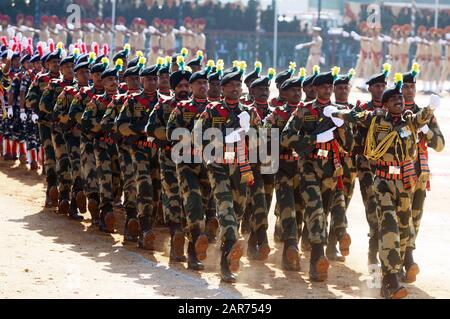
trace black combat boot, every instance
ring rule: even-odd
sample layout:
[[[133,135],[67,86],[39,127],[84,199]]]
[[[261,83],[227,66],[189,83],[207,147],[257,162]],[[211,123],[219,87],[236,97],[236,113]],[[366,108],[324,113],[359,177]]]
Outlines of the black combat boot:
[[[239,242],[228,240],[222,244],[221,250],[222,250],[220,265],[221,271],[221,280],[228,283],[232,283],[236,282],[237,276],[233,273],[239,271],[239,261],[242,255],[242,248]]]
[[[394,273],[395,274],[385,274],[383,277],[381,291],[381,297],[383,297],[387,299],[400,299],[406,297],[408,293],[407,289],[404,286],[400,285],[399,281],[398,274]]]
[[[378,266],[380,265],[378,257],[378,248],[379,250],[378,243],[378,237],[377,235],[373,235],[375,236],[369,238],[369,244],[368,261],[368,265],[374,265]]]
[[[73,189],[75,194],[76,202],[78,210],[83,214],[86,213],[87,209],[86,204],[86,197],[84,192],[81,178],[77,178],[75,181]]]
[[[98,196],[92,195],[91,195],[88,200],[88,209],[91,216],[91,221],[93,226],[95,226],[99,225],[99,214],[100,216],[99,209],[99,201]]]
[[[135,209],[127,209],[126,212],[126,219],[124,227],[124,242],[136,242],[138,241],[139,231],[139,222],[137,218],[137,213]]]
[[[154,247],[156,237],[151,228],[150,222],[148,217],[144,216],[139,216],[138,219],[139,220],[140,232],[138,242],[138,247],[147,250],[155,250],[155,245]]]
[[[52,208],[53,206],[51,198],[49,194],[49,192],[50,188],[47,188],[46,193],[45,208]]]
[[[324,255],[323,244],[311,244],[312,248],[311,252],[309,276],[311,281],[318,282],[322,282],[326,280],[328,275],[328,271],[329,265],[328,259]]]
[[[329,260],[334,261],[344,262],[345,261],[345,257],[338,251],[337,246],[337,239],[336,235],[334,231],[331,231],[328,238],[328,243],[326,249],[326,255]]]
[[[107,211],[106,210],[101,212],[100,214],[99,227],[100,230],[107,233],[114,233],[115,229],[114,227],[115,225],[115,217],[113,212],[112,209]]]
[[[193,242],[194,241],[189,241],[188,246],[188,256],[187,260],[188,268],[193,270],[200,271],[205,269],[204,265],[197,257],[195,250],[195,246]]]
[[[405,271],[401,270],[400,275],[400,280],[403,282],[408,283],[412,283],[416,281],[416,277],[418,273],[419,275],[420,270],[418,264],[414,262],[413,253],[413,248],[407,247],[406,249],[404,261],[404,265]]]
[[[53,207],[58,207],[59,204],[58,201],[59,194],[57,186],[51,186],[49,190],[49,194]]]
[[[67,215],[69,212],[70,208],[69,195],[67,194],[60,194],[61,196],[60,200],[59,198],[58,210],[58,214],[65,215]]]
[[[291,239],[284,241],[284,243],[282,261],[282,266],[284,270],[289,271],[299,271],[301,270],[300,263],[300,257],[299,252],[296,241],[297,240]]]
[[[182,229],[181,224],[170,222],[169,224],[169,228],[171,237],[170,254],[170,262],[185,262],[186,258],[184,254],[185,235],[184,232],[180,229]]]
[[[79,214],[75,198],[72,198],[69,209],[68,214],[69,218],[73,220],[79,221],[83,221],[84,219],[84,217],[83,216]]]

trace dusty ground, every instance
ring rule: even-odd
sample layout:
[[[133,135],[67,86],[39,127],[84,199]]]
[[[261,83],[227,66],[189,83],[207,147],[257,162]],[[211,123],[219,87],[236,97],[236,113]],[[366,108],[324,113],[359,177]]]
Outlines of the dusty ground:
[[[214,245],[209,248],[205,271],[199,274],[186,269],[186,264],[168,265],[168,232],[164,229],[158,229],[158,237],[161,241],[158,251],[153,254],[139,250],[132,245],[122,245],[120,233],[112,235],[99,233],[96,229],[90,228],[88,222],[80,224],[58,215],[50,210],[43,210],[44,194],[44,178],[12,163],[0,160],[0,298],[322,298],[379,298],[379,290],[371,288],[366,261],[368,229],[358,185],[348,213],[349,231],[353,240],[350,254],[345,263],[331,263],[328,283],[313,284],[309,282],[307,272],[309,267],[306,257],[302,256],[302,271],[298,273],[284,272],[280,267],[282,245],[271,243],[273,249],[267,263],[249,262],[245,256],[242,260],[238,283],[234,285],[221,284],[218,274],[218,248]],[[441,153],[431,151],[432,189],[428,196],[415,256],[422,270],[416,283],[408,286],[411,298],[450,298],[450,278],[448,274],[450,238],[448,231],[450,225],[450,146]],[[448,141],[450,141],[450,98],[447,94],[437,115],[438,119]],[[272,211],[270,217],[270,239],[273,232],[274,219]],[[428,101],[428,97],[422,96],[417,100],[423,105]],[[357,98],[368,98],[364,94],[357,93]]]

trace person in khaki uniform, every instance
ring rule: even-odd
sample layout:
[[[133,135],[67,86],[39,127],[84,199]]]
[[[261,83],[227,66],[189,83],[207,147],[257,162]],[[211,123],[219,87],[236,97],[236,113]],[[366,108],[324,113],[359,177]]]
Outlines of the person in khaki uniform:
[[[43,42],[47,42],[48,41],[50,37],[50,33],[48,27],[48,20],[49,20],[48,16],[42,16],[41,19],[41,23],[40,25],[41,27],[39,31],[39,40]]]
[[[394,66],[393,67],[394,70],[398,67],[399,63],[399,44],[400,36],[399,34],[400,30],[400,26],[398,25],[393,25],[391,29],[391,40],[388,45],[389,63]]]
[[[409,36],[411,32],[411,26],[407,24],[402,26],[400,31],[401,35],[401,37],[399,45],[399,53],[398,51],[399,56],[398,67],[396,71],[400,72],[404,72],[408,69],[409,59],[409,55],[411,39],[410,40]]]
[[[182,47],[186,48],[190,52],[195,52],[195,44],[194,46],[195,40],[195,34],[193,30],[193,19],[190,17],[185,17],[184,20],[184,25],[180,27],[180,31]]]
[[[151,26],[149,26],[147,33],[151,34],[150,35],[150,39],[149,44],[150,50],[148,59],[150,63],[151,64],[155,64],[159,55],[159,53],[161,46],[161,34],[160,30],[162,26],[162,21],[158,18],[154,18]]]
[[[444,33],[446,37],[446,41],[444,41],[444,52],[445,50],[443,66],[440,79],[441,90],[444,87],[445,83],[448,79],[450,72],[450,43],[449,39],[450,33],[450,26],[446,26]]]
[[[125,42],[125,37],[128,31],[127,27],[125,26],[126,20],[123,16],[119,16],[117,20],[117,24],[115,27],[115,39],[114,48],[115,52],[120,51],[122,50]]]
[[[382,62],[383,58],[383,40],[380,35],[380,31],[381,27],[380,25],[376,25],[372,27],[371,34],[371,64],[370,62],[371,72],[368,74],[372,74],[376,72],[375,70],[379,70],[381,67]]]
[[[161,46],[163,49],[166,55],[170,55],[171,57],[175,51],[175,34],[174,29],[175,21],[170,19],[165,19],[163,22],[163,30],[164,34],[161,39]]]
[[[320,33],[322,29],[319,27],[313,27],[313,37],[311,42],[305,43],[300,44],[296,46],[296,49],[299,50],[303,48],[310,48],[309,55],[307,59],[306,68],[306,72],[311,73],[314,65],[320,65],[321,51],[321,49],[323,41],[320,35]]]
[[[356,68],[356,77],[364,79],[369,78],[367,77],[371,75],[367,72],[369,71],[371,55],[370,48],[370,40],[367,36],[369,29],[367,22],[363,21],[360,25],[361,36],[352,31],[351,35],[354,40],[360,41],[360,51],[356,65],[355,70]],[[358,87],[358,88],[365,91],[365,84],[363,80]]]
[[[441,38],[443,34],[443,30],[439,28],[433,28],[431,35],[431,43],[429,48],[430,62],[428,71],[429,73],[428,78],[431,82],[431,92],[438,94],[442,88],[440,82],[440,75],[442,67],[441,59],[442,51],[442,46],[443,42]]]
[[[430,85],[428,77],[429,71],[428,73],[430,59],[429,58],[429,53],[428,55],[430,43],[427,38],[427,31],[425,26],[422,25],[418,27],[417,34],[418,34],[415,39],[416,45],[416,54],[414,60],[416,62],[421,66],[421,72],[423,75],[424,86],[423,87],[423,92],[429,92],[430,88]]]

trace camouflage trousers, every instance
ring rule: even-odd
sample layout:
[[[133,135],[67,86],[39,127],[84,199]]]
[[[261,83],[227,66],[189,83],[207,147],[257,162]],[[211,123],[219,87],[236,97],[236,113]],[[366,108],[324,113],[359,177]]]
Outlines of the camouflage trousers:
[[[232,183],[230,176],[230,167],[225,164],[219,164],[214,162],[206,166],[210,174],[210,182],[216,206],[217,215],[219,220],[220,230],[219,237],[222,243],[229,240],[232,241],[237,241],[238,237],[238,221],[233,205],[234,204],[233,197]]]
[[[147,219],[144,224],[151,228],[155,220],[153,196],[154,196],[151,175],[151,165],[150,161],[151,153],[150,149],[135,145],[132,149],[132,158],[136,166],[135,178],[136,182],[136,204],[138,215],[138,217]],[[145,233],[148,229],[142,229]]]
[[[238,223],[240,223],[244,215],[248,197],[250,196],[250,191],[246,183],[241,183],[241,175],[239,167],[237,164],[228,164],[229,172],[229,176],[231,184],[232,197],[233,203],[233,207]]]
[[[81,168],[81,164],[80,153],[81,153],[80,146],[81,130],[73,128],[75,129],[64,131],[64,139],[66,143],[69,156],[70,162],[72,181],[72,196],[76,196],[76,192],[83,191],[83,185]]]
[[[415,186],[414,191],[412,195],[411,214],[412,217],[410,221],[410,236],[406,247],[414,249],[416,248],[416,239],[418,234],[421,221],[423,214],[424,203],[425,201],[427,189],[427,182],[429,178],[429,174],[422,173],[419,176]]]
[[[323,159],[309,159],[301,160],[300,163],[303,174],[302,197],[305,203],[305,212],[304,217],[306,221],[309,234],[309,239],[311,244],[326,244],[327,240],[327,216],[330,211],[337,183],[337,179],[334,175],[334,164],[332,159],[325,158]]]
[[[100,199],[99,210],[103,213],[113,212],[113,204],[118,192],[120,188],[120,165],[118,157],[118,153],[116,144],[109,144],[99,139],[94,139],[94,153],[98,170]]]
[[[378,227],[377,208],[377,201],[373,182],[374,178],[374,174],[370,166],[369,161],[365,157],[361,155],[357,155],[356,159],[356,163],[358,176],[362,198],[365,208],[366,218],[368,222],[369,226],[369,237],[371,238],[376,235]]]
[[[176,164],[172,161],[170,151],[161,151],[159,155],[159,161],[161,173],[161,182],[163,198],[162,197],[164,217],[165,223],[171,223],[182,224],[184,219],[182,203],[177,175],[176,170]]]
[[[411,191],[405,190],[402,180],[389,180],[375,176],[374,184],[379,208],[378,216],[379,222],[379,253],[383,274],[392,273],[398,273],[402,267],[407,244],[410,234],[411,204]]]
[[[159,160],[159,149],[152,148],[150,151],[150,175],[152,180],[153,192],[153,201],[154,205],[153,205],[155,220],[157,223],[161,221],[164,222],[164,216],[160,209],[162,198],[161,172]]]
[[[80,149],[81,167],[82,175],[84,182],[84,190],[86,194],[89,199],[94,199],[99,200],[99,182],[96,162],[94,150],[94,142],[93,138],[81,132],[80,145]]]
[[[211,184],[209,178],[208,171],[204,164],[190,164],[182,163],[177,165],[177,171],[180,189],[186,214],[187,226],[189,230],[198,229],[203,232],[205,229],[205,220],[211,217],[211,197],[212,199]]]
[[[122,175],[123,181],[123,187],[124,201],[123,205],[127,214],[136,212],[136,179],[135,172],[137,172],[136,162],[132,158],[132,146],[129,145],[122,142],[118,144],[118,153]]]
[[[71,165],[69,156],[68,147],[64,138],[64,133],[61,127],[55,124],[52,131],[52,140],[56,158],[57,162],[56,169],[58,179],[59,201],[64,200],[70,200],[70,194],[72,182]]]
[[[266,201],[267,197],[266,196],[265,185],[263,177],[261,173],[261,169],[259,165],[251,165],[254,178],[254,183],[249,187],[249,194],[251,199],[252,213],[250,221],[251,230],[255,233],[262,231],[267,231],[268,225],[268,213],[269,209]]]
[[[56,169],[56,158],[55,151],[53,146],[52,137],[52,129],[51,124],[47,123],[39,123],[39,130],[41,143],[44,149],[44,164],[46,176],[47,187],[57,186],[58,183]]]
[[[346,215],[346,211],[348,207],[353,194],[355,182],[357,176],[357,172],[356,167],[354,160],[351,156],[344,156],[341,160],[343,170],[342,181],[343,186],[342,190],[336,190],[333,200],[331,209],[330,220],[330,227],[329,233],[331,234],[333,231],[339,238],[339,233],[342,233],[348,227],[348,223]]]
[[[284,241],[291,239],[298,241],[301,237],[304,211],[305,207],[301,194],[301,178],[298,160],[290,160],[280,159],[278,172],[276,173],[275,180],[276,200],[279,207],[280,215],[279,214],[281,229],[281,239]]]

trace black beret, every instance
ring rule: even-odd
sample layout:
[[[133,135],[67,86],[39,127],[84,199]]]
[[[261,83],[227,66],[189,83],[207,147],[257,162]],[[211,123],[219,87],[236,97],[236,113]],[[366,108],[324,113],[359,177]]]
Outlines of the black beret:
[[[102,54],[97,57],[96,58],[94,61],[94,64],[100,63],[102,58],[106,56],[103,54]]]
[[[7,56],[7,50],[5,51],[3,51],[0,55],[1,58],[6,58]]]
[[[201,66],[202,64],[202,58],[197,57],[191,60],[187,63],[187,66],[191,67],[194,66]]]
[[[175,90],[176,86],[184,79],[189,82],[189,80],[192,74],[191,72],[184,70],[178,70],[170,75],[170,85],[172,90]]]
[[[141,67],[136,65],[137,66],[132,67],[128,67],[124,73],[123,77],[134,76],[139,76],[142,68]]]
[[[244,81],[245,82],[253,81],[259,78],[260,78],[260,70],[257,70],[255,69],[247,75],[245,76]]]
[[[20,58],[20,54],[22,53],[19,52],[14,52],[12,56],[12,58]]]
[[[170,68],[171,64],[164,64],[166,65],[162,65],[160,69],[159,67],[158,74],[158,75],[165,74],[170,74]]]
[[[221,71],[217,71],[213,73],[210,73],[208,76],[208,80],[209,82],[216,81],[220,81],[222,80],[223,72]]]
[[[47,58],[49,57],[50,53],[48,53],[44,54],[41,58],[41,62],[45,63],[46,61],[47,63]]]
[[[109,68],[102,72],[101,77],[101,79],[105,79],[104,78],[113,76],[114,77],[118,77],[118,70],[115,68]]]
[[[196,80],[203,79],[207,80],[208,78],[209,73],[206,69],[202,69],[204,70],[198,71],[192,74],[189,80],[189,83],[192,83],[196,81]]]
[[[76,55],[75,62],[77,64],[83,62],[87,62],[89,59],[89,55],[87,54],[82,54],[77,56]]]
[[[223,86],[232,81],[237,81],[242,82],[242,73],[239,69],[238,71],[232,72],[225,75],[223,77],[221,81],[221,86]]]
[[[21,64],[25,63],[25,62],[30,60],[31,58],[29,54],[25,54],[24,57],[23,55],[20,61]]]
[[[33,55],[30,59],[30,61],[31,63],[41,61],[41,58],[39,54],[37,53]]]
[[[45,62],[48,62],[54,59],[61,59],[61,54],[59,50],[55,50],[54,52],[48,54],[48,56],[46,58]]]
[[[250,86],[252,88],[264,86],[270,86],[270,81],[269,77],[265,76],[265,77],[256,78],[252,83]]]
[[[97,63],[91,66],[91,73],[101,73],[105,71],[109,65],[101,63]]]
[[[382,83],[387,84],[387,78],[386,73],[378,73],[373,75],[372,75],[368,81],[366,83],[368,86],[373,85],[377,83]]]
[[[414,75],[410,72],[406,72],[408,73],[403,73],[403,83],[416,83],[416,75]]]
[[[313,86],[319,86],[323,84],[333,84],[335,79],[335,77],[333,76],[331,71],[328,72],[322,73],[321,73],[317,75],[314,79],[312,83]]]
[[[122,50],[118,52],[113,56],[113,59],[114,63],[119,58],[123,60],[127,59],[128,55],[128,51],[124,50]]]
[[[288,90],[289,88],[296,87],[302,87],[303,82],[303,78],[299,77],[295,77],[288,79],[282,83],[280,89],[284,90]]]
[[[349,83],[351,79],[352,78],[347,75],[343,75],[345,76],[340,76],[335,80],[334,84],[337,85],[349,84]]]
[[[85,62],[79,62],[75,65],[74,70],[76,73],[78,70],[85,69],[89,69],[90,65],[91,64],[87,61],[83,61]]]
[[[317,75],[318,74],[313,74],[305,78],[305,80],[303,82],[303,87],[305,87],[311,85],[312,85],[314,79]]]
[[[75,56],[73,55],[68,55],[68,56],[61,60],[60,62],[60,66],[61,66],[68,63],[74,63],[75,61]]]
[[[396,85],[394,88],[389,89],[385,90],[382,96],[382,104],[386,103],[392,96],[399,95],[403,95],[402,89],[401,86]]]
[[[137,56],[131,60],[127,63],[127,67],[130,68],[136,66],[137,66],[140,57],[138,56]]]
[[[283,71],[278,74],[277,75],[275,79],[275,83],[280,85],[288,79],[291,78],[294,71],[295,70],[288,69]]]
[[[145,68],[141,70],[139,75],[143,77],[148,76],[157,76],[159,72],[159,66],[156,64],[149,67]]]

